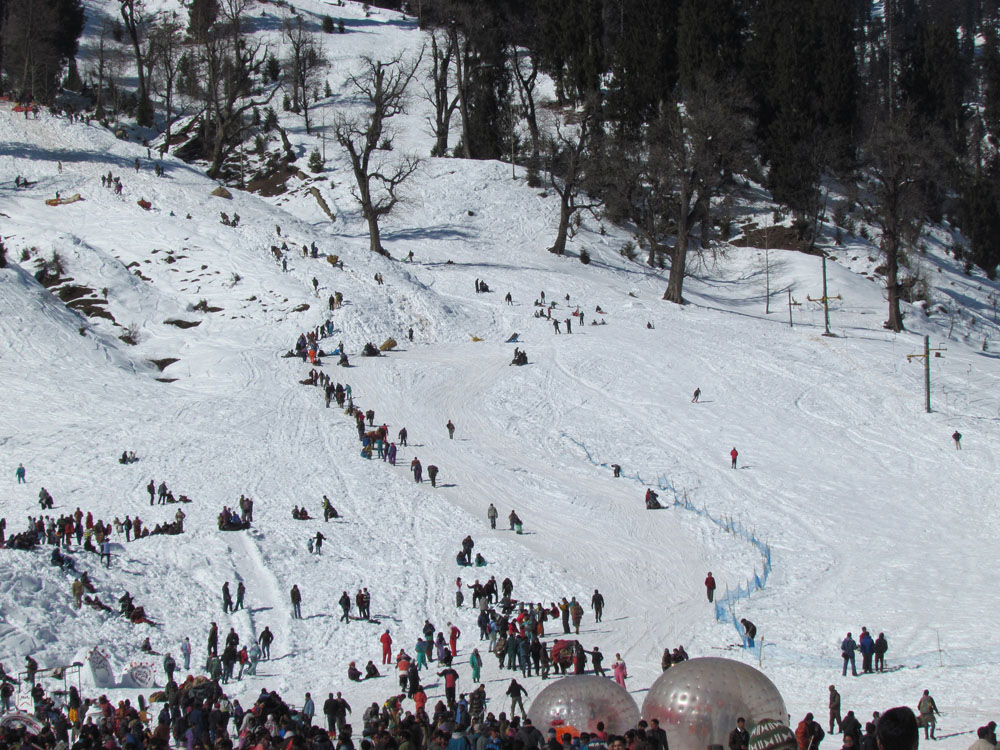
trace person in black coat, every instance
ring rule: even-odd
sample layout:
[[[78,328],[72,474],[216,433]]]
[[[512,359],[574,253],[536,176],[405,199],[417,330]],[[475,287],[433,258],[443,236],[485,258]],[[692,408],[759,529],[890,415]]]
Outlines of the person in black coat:
[[[351,605],[351,599],[345,590],[339,600],[339,603],[342,609],[343,613],[340,619],[341,621],[350,622],[350,618],[349,614]]]
[[[853,737],[855,747],[860,747],[861,742],[862,730],[861,724],[851,709],[846,715],[841,722],[841,731],[843,735]]]
[[[728,746],[729,750],[748,750],[749,744],[749,733],[745,727],[745,718],[740,716],[737,720],[737,726],[732,731],[729,736]]]
[[[881,672],[885,670],[885,662],[884,658],[888,649],[888,645],[884,633],[880,632],[875,642],[874,650],[875,656],[875,670]]]

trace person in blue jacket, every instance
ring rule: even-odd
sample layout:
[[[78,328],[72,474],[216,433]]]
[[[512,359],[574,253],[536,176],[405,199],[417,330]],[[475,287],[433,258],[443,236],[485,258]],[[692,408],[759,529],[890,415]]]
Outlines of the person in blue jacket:
[[[859,640],[859,649],[862,655],[862,667],[863,673],[873,673],[872,663],[872,659],[875,649],[875,644],[874,640],[866,628],[863,628]]]
[[[853,676],[857,676],[855,660],[855,653],[857,649],[857,644],[853,638],[851,632],[847,632],[847,636],[842,642],[843,672],[844,677],[847,673],[848,662],[850,664]]]

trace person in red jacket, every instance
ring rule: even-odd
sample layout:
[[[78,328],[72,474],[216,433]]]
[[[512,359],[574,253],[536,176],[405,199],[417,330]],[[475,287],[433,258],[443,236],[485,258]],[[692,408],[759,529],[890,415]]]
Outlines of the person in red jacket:
[[[716,583],[714,578],[710,570],[705,580],[705,586],[706,588],[708,601],[711,602],[714,600],[714,591],[716,587]]]
[[[738,451],[734,446],[730,453],[732,461],[731,468],[736,469],[737,465]]]
[[[390,664],[392,655],[391,653],[392,641],[388,628],[379,639],[382,645],[382,664]]]
[[[450,628],[449,633],[449,641],[451,652],[453,656],[457,655],[457,641],[461,633],[460,629],[456,626],[449,624]]]

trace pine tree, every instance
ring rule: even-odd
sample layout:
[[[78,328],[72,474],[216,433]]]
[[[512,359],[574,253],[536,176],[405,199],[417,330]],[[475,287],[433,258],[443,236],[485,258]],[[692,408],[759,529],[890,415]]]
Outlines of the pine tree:
[[[318,147],[314,148],[310,155],[308,165],[310,170],[316,174],[324,170],[325,162]]]

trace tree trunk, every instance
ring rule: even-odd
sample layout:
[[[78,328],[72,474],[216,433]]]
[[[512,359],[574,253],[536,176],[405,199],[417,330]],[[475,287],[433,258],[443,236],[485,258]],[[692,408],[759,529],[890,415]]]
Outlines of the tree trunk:
[[[667,288],[662,299],[678,304],[684,304],[683,293],[683,284],[686,271],[686,258],[688,249],[689,235],[690,211],[687,206],[688,194],[685,190],[681,192],[682,208],[678,216],[678,230],[674,246],[671,251],[671,265]]]
[[[570,199],[570,192],[568,188],[561,197],[560,210],[560,216],[556,238],[552,246],[548,248],[549,252],[562,256],[565,252],[569,224],[574,208]]]
[[[884,328],[897,332],[904,330],[903,322],[900,306],[900,289],[898,279],[898,262],[899,242],[897,237],[892,233],[884,234],[886,259],[886,279],[889,308],[889,318],[884,324]]]
[[[459,102],[462,136],[462,154],[464,158],[471,159],[471,154],[469,142],[469,111],[466,96],[466,88],[468,84],[467,77],[467,61],[463,61],[464,53],[460,45],[457,31],[453,28],[451,33],[456,65],[456,83]]]
[[[370,238],[370,251],[389,257],[389,253],[384,248],[381,244],[380,237],[380,229],[377,216],[371,211],[366,211]]]
[[[221,125],[217,125],[213,143],[212,160],[207,172],[208,176],[213,179],[218,179],[221,172],[222,165],[224,160],[224,140],[223,130]]]
[[[137,123],[142,126],[152,125],[152,111],[144,68],[145,62],[140,43],[139,36],[138,22],[135,16],[135,9],[133,3],[127,2],[121,5],[120,12],[131,41],[135,57],[138,88],[137,97],[138,104],[137,109]]]
[[[165,115],[166,119],[165,126],[165,136],[163,145],[161,149],[161,154],[165,154],[169,151],[171,135],[172,113],[172,99],[173,83],[172,78],[168,78],[166,86],[165,103]]]

